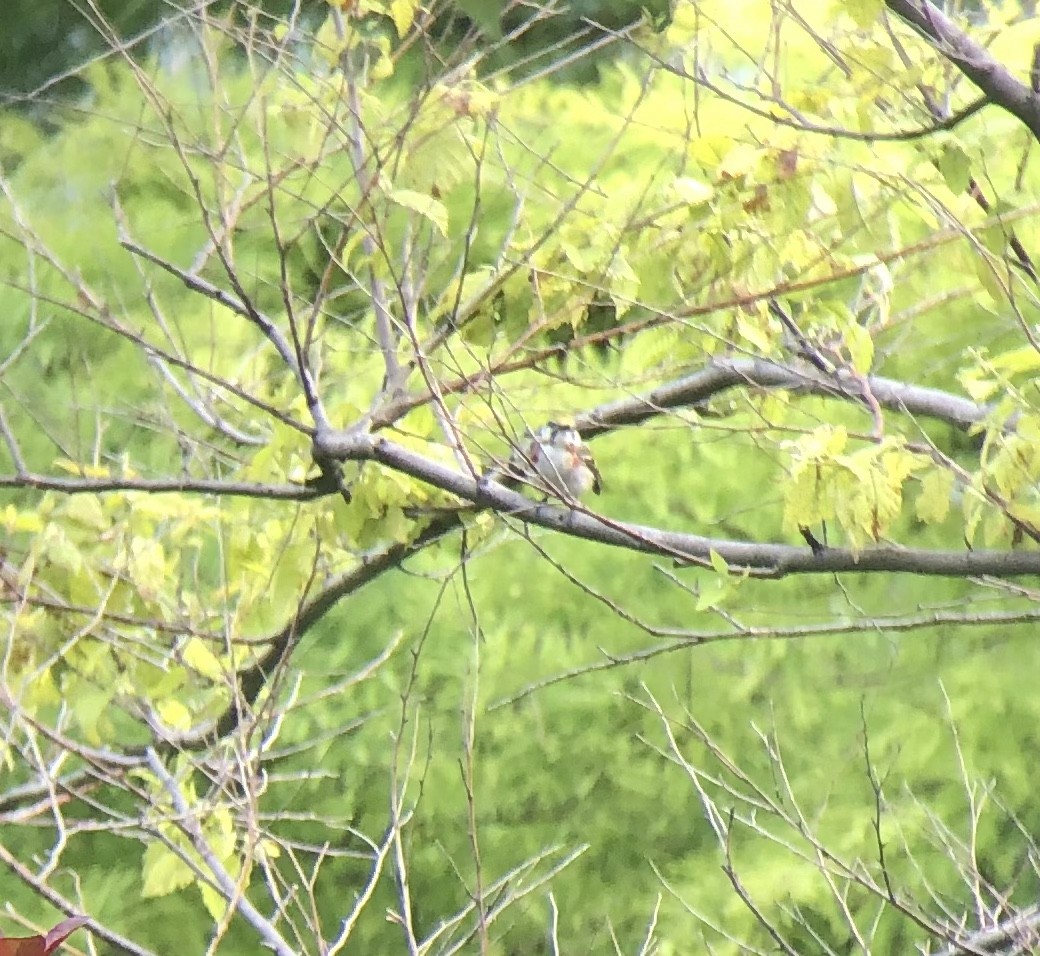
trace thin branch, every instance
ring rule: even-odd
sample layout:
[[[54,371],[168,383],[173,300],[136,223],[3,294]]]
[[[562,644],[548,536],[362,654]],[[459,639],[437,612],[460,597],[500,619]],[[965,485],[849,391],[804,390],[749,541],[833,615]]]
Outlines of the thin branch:
[[[402,370],[397,357],[397,337],[385,284],[377,272],[375,260],[380,250],[369,229],[362,224],[361,247],[369,262],[369,289],[374,313],[376,336],[385,364],[384,389],[393,395],[403,385]],[[359,184],[363,202],[371,204],[371,192],[375,185],[377,174],[367,170],[361,115],[361,106],[355,66],[350,48],[344,51],[341,63],[341,71],[346,82],[349,118],[347,132],[351,161]],[[344,40],[345,28],[341,11],[333,6],[332,17],[339,40]],[[378,172],[378,156],[376,162]]]
[[[823,636],[852,636],[861,634],[906,633],[927,629],[944,628],[951,634],[961,627],[1001,628],[1019,625],[1035,626],[1040,620],[1040,610],[1027,610],[973,614],[939,611],[899,617],[846,621],[831,621],[794,627],[765,627],[743,626],[733,630],[717,631],[680,631],[664,628],[652,629],[643,624],[638,624],[646,631],[671,638],[665,642],[624,654],[615,655],[600,651],[605,659],[574,667],[527,684],[511,695],[488,703],[488,711],[515,704],[520,700],[549,686],[599,671],[641,663],[660,656],[689,650],[702,645],[738,641],[765,640],[776,641],[799,640]]]
[[[1017,259],[1017,263],[1035,283],[1039,278],[1035,267],[1026,249],[1013,230],[1008,229],[1008,243]],[[930,86],[919,80],[915,85],[929,113],[937,120],[943,120],[947,109],[939,102]],[[886,16],[883,21],[894,50],[908,72],[913,73],[917,67],[892,27],[890,18]],[[974,176],[968,176],[967,193],[985,213],[990,214],[992,210],[992,205]],[[1036,93],[1037,83],[1033,80],[1031,85]],[[933,160],[939,169],[938,157]],[[984,97],[982,102],[988,102]],[[1034,50],[1034,64],[1036,59]]]
[[[32,473],[0,476],[0,488],[32,489],[70,495],[86,493],[96,494],[114,492],[171,493],[191,493],[230,497],[242,497],[273,500],[309,501],[329,494],[329,488],[299,484],[273,484],[230,481],[221,479],[164,478],[156,479],[134,478],[62,478]]]
[[[232,294],[201,277],[179,267],[170,261],[138,244],[121,228],[120,245],[130,253],[152,263],[178,279],[190,290],[216,302],[230,311],[254,323],[273,346],[282,360],[300,381],[302,373],[292,346],[270,318]]]
[[[1021,121],[1032,133],[1035,138],[1040,139],[1040,99],[1029,86],[1019,81],[982,45],[970,37],[929,0],[886,0],[887,7],[913,27],[932,44],[938,53],[953,64],[994,104],[1001,107]]]
[[[18,478],[22,478],[29,472],[20,447],[17,438],[12,430],[4,412],[2,405],[0,405],[0,434],[7,448]]]
[[[704,88],[721,99],[745,111],[777,125],[816,135],[868,143],[881,142],[910,142],[953,129],[991,103],[991,97],[982,96],[946,117],[936,118],[935,122],[927,126],[888,131],[867,130],[859,131],[839,126],[832,126],[816,123],[806,118],[784,101],[763,97],[768,106],[758,106],[732,93],[724,87],[711,81],[702,68],[692,74],[682,66],[668,60],[646,47],[633,42],[634,46],[661,70]],[[596,23],[599,28],[620,38],[622,34]],[[778,113],[778,108],[788,112],[786,116]]]
[[[934,956],[955,956],[967,952],[998,952],[993,947],[1010,945],[1014,948],[1006,950],[1009,954],[1036,950],[1019,949],[1015,944],[1026,934],[1030,934],[1030,939],[1035,941],[1035,934],[1040,928],[1040,906],[1033,905],[992,927],[962,935],[960,940],[935,953]],[[950,928],[949,935],[957,935],[957,930]]]
[[[245,894],[243,889],[222,864],[208,843],[177,783],[166,770],[154,749],[148,748],[146,756],[149,768],[163,786],[176,813],[178,825],[189,838],[195,850],[206,864],[218,886],[221,894],[228,904],[236,906],[243,917],[257,932],[265,944],[280,956],[296,956],[296,951],[278,932],[270,921],[256,909]]]
[[[185,386],[180,383],[167,363],[154,353],[147,353],[147,359],[182,401],[204,424],[218,432],[236,444],[244,446],[264,446],[268,439],[262,435],[254,435],[237,428],[205,403],[193,381],[192,388],[195,393],[194,398]]]
[[[334,580],[300,610],[288,624],[270,638],[270,648],[255,664],[238,674],[241,690],[236,702],[216,721],[215,732],[221,738],[234,731],[243,719],[243,705],[254,704],[267,683],[269,675],[276,672],[281,662],[295,647],[301,638],[325,616],[339,601],[356,592],[386,572],[400,566],[403,561],[458,527],[462,520],[460,514],[452,513],[441,516],[424,530],[413,542],[396,543],[376,554],[364,557],[359,565]],[[191,740],[184,739],[177,742],[180,748],[200,745],[208,739],[208,734],[196,734]]]
[[[78,908],[69,900],[35,877],[32,871],[18,860],[4,845],[0,842],[0,863],[35,893],[69,916],[77,913]],[[84,925],[90,932],[110,945],[117,951],[132,956],[157,956],[154,952],[113,931],[94,919]]]
[[[338,934],[334,939],[329,940],[324,951],[329,956],[336,956],[345,946],[362,912],[370,901],[375,892],[394,841],[397,827],[407,824],[408,817],[391,822],[378,846],[373,853],[373,860],[368,878],[360,890],[355,893],[355,899],[350,911],[342,920]]]

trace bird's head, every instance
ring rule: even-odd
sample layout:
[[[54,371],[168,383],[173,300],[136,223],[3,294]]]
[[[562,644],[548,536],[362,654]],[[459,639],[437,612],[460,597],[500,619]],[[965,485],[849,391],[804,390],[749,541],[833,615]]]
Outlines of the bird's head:
[[[543,426],[540,437],[556,447],[577,446],[581,444],[581,437],[573,424],[550,421]]]

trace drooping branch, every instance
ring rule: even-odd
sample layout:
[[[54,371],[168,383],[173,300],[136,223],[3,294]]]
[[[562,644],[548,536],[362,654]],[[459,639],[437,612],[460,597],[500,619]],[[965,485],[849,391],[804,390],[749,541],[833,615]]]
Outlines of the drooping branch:
[[[994,104],[1003,108],[1018,119],[1040,140],[1040,97],[1027,85],[1021,82],[982,45],[970,37],[929,0],[886,0],[887,7],[921,33],[939,53],[953,64]]]
[[[414,541],[389,545],[384,550],[363,559],[357,566],[337,577],[306,603],[289,622],[270,638],[268,651],[255,663],[237,674],[240,690],[238,699],[215,722],[215,734],[224,737],[238,727],[244,718],[243,707],[253,705],[277,668],[283,664],[304,635],[344,598],[356,593],[386,572],[399,567],[408,558],[441,538],[459,526],[461,519],[459,514],[452,512],[439,516]],[[179,749],[200,744],[209,736],[206,731],[175,741]]]
[[[315,453],[333,460],[374,461],[484,508],[567,535],[628,550],[660,555],[685,563],[710,566],[713,552],[724,559],[733,573],[749,573],[757,577],[779,578],[794,574],[847,572],[852,573],[903,573],[957,577],[993,576],[1008,577],[1040,573],[1040,553],[1012,551],[953,551],[887,547],[858,551],[846,548],[822,548],[815,552],[803,547],[782,544],[726,540],[617,521],[576,508],[537,503],[487,477],[475,478],[382,438],[355,431],[320,430],[315,438]]]

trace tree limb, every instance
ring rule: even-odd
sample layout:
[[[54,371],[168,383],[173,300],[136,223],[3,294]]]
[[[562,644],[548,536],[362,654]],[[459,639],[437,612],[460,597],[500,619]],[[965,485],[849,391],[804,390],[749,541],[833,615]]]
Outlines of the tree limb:
[[[921,33],[939,53],[953,64],[993,103],[1001,107],[1018,119],[1040,140],[1040,99],[1029,86],[1021,82],[983,46],[965,33],[937,7],[928,0],[886,0],[887,7]]]
[[[1019,551],[954,551],[885,547],[861,551],[845,548],[827,548],[817,553],[792,545],[725,540],[611,520],[592,513],[533,501],[487,477],[475,478],[381,438],[352,431],[320,430],[315,437],[315,453],[334,460],[374,461],[477,505],[566,535],[629,550],[666,556],[681,562],[710,566],[712,551],[724,559],[732,572],[774,579],[794,574],[847,572],[852,573],[892,572],[955,577],[997,576],[1006,577],[1040,573],[1040,553]]]
[[[833,376],[825,376],[808,367],[796,368],[761,358],[749,359],[719,358],[692,374],[665,384],[643,395],[620,400],[578,417],[575,424],[583,437],[590,438],[622,425],[638,424],[660,414],[663,410],[697,404],[736,387],[751,387],[785,389],[860,402],[862,398],[862,383],[850,377],[847,382]],[[889,378],[870,376],[867,381],[871,391],[880,406],[900,413],[942,421],[966,431],[983,423],[990,408],[942,390],[908,384]]]
[[[433,543],[457,527],[461,519],[458,513],[452,512],[441,516],[426,528],[415,541],[392,544],[376,554],[363,558],[357,566],[339,576],[302,607],[292,620],[270,639],[268,651],[255,663],[237,674],[241,691],[236,701],[217,719],[214,732],[219,737],[224,737],[238,727],[244,717],[242,704],[253,705],[275,670],[292,652],[302,637],[342,599],[358,591],[387,571],[399,567],[405,559]],[[178,749],[189,748],[202,743],[209,733],[205,731],[176,741]]]

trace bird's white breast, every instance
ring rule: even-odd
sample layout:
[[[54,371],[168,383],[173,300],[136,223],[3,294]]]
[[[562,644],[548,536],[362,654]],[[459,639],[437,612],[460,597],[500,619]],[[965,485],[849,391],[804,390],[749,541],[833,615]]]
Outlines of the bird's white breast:
[[[536,466],[539,475],[557,490],[563,490],[575,497],[580,497],[592,488],[594,481],[594,474],[571,450],[544,443],[539,443],[539,453],[537,457]]]

